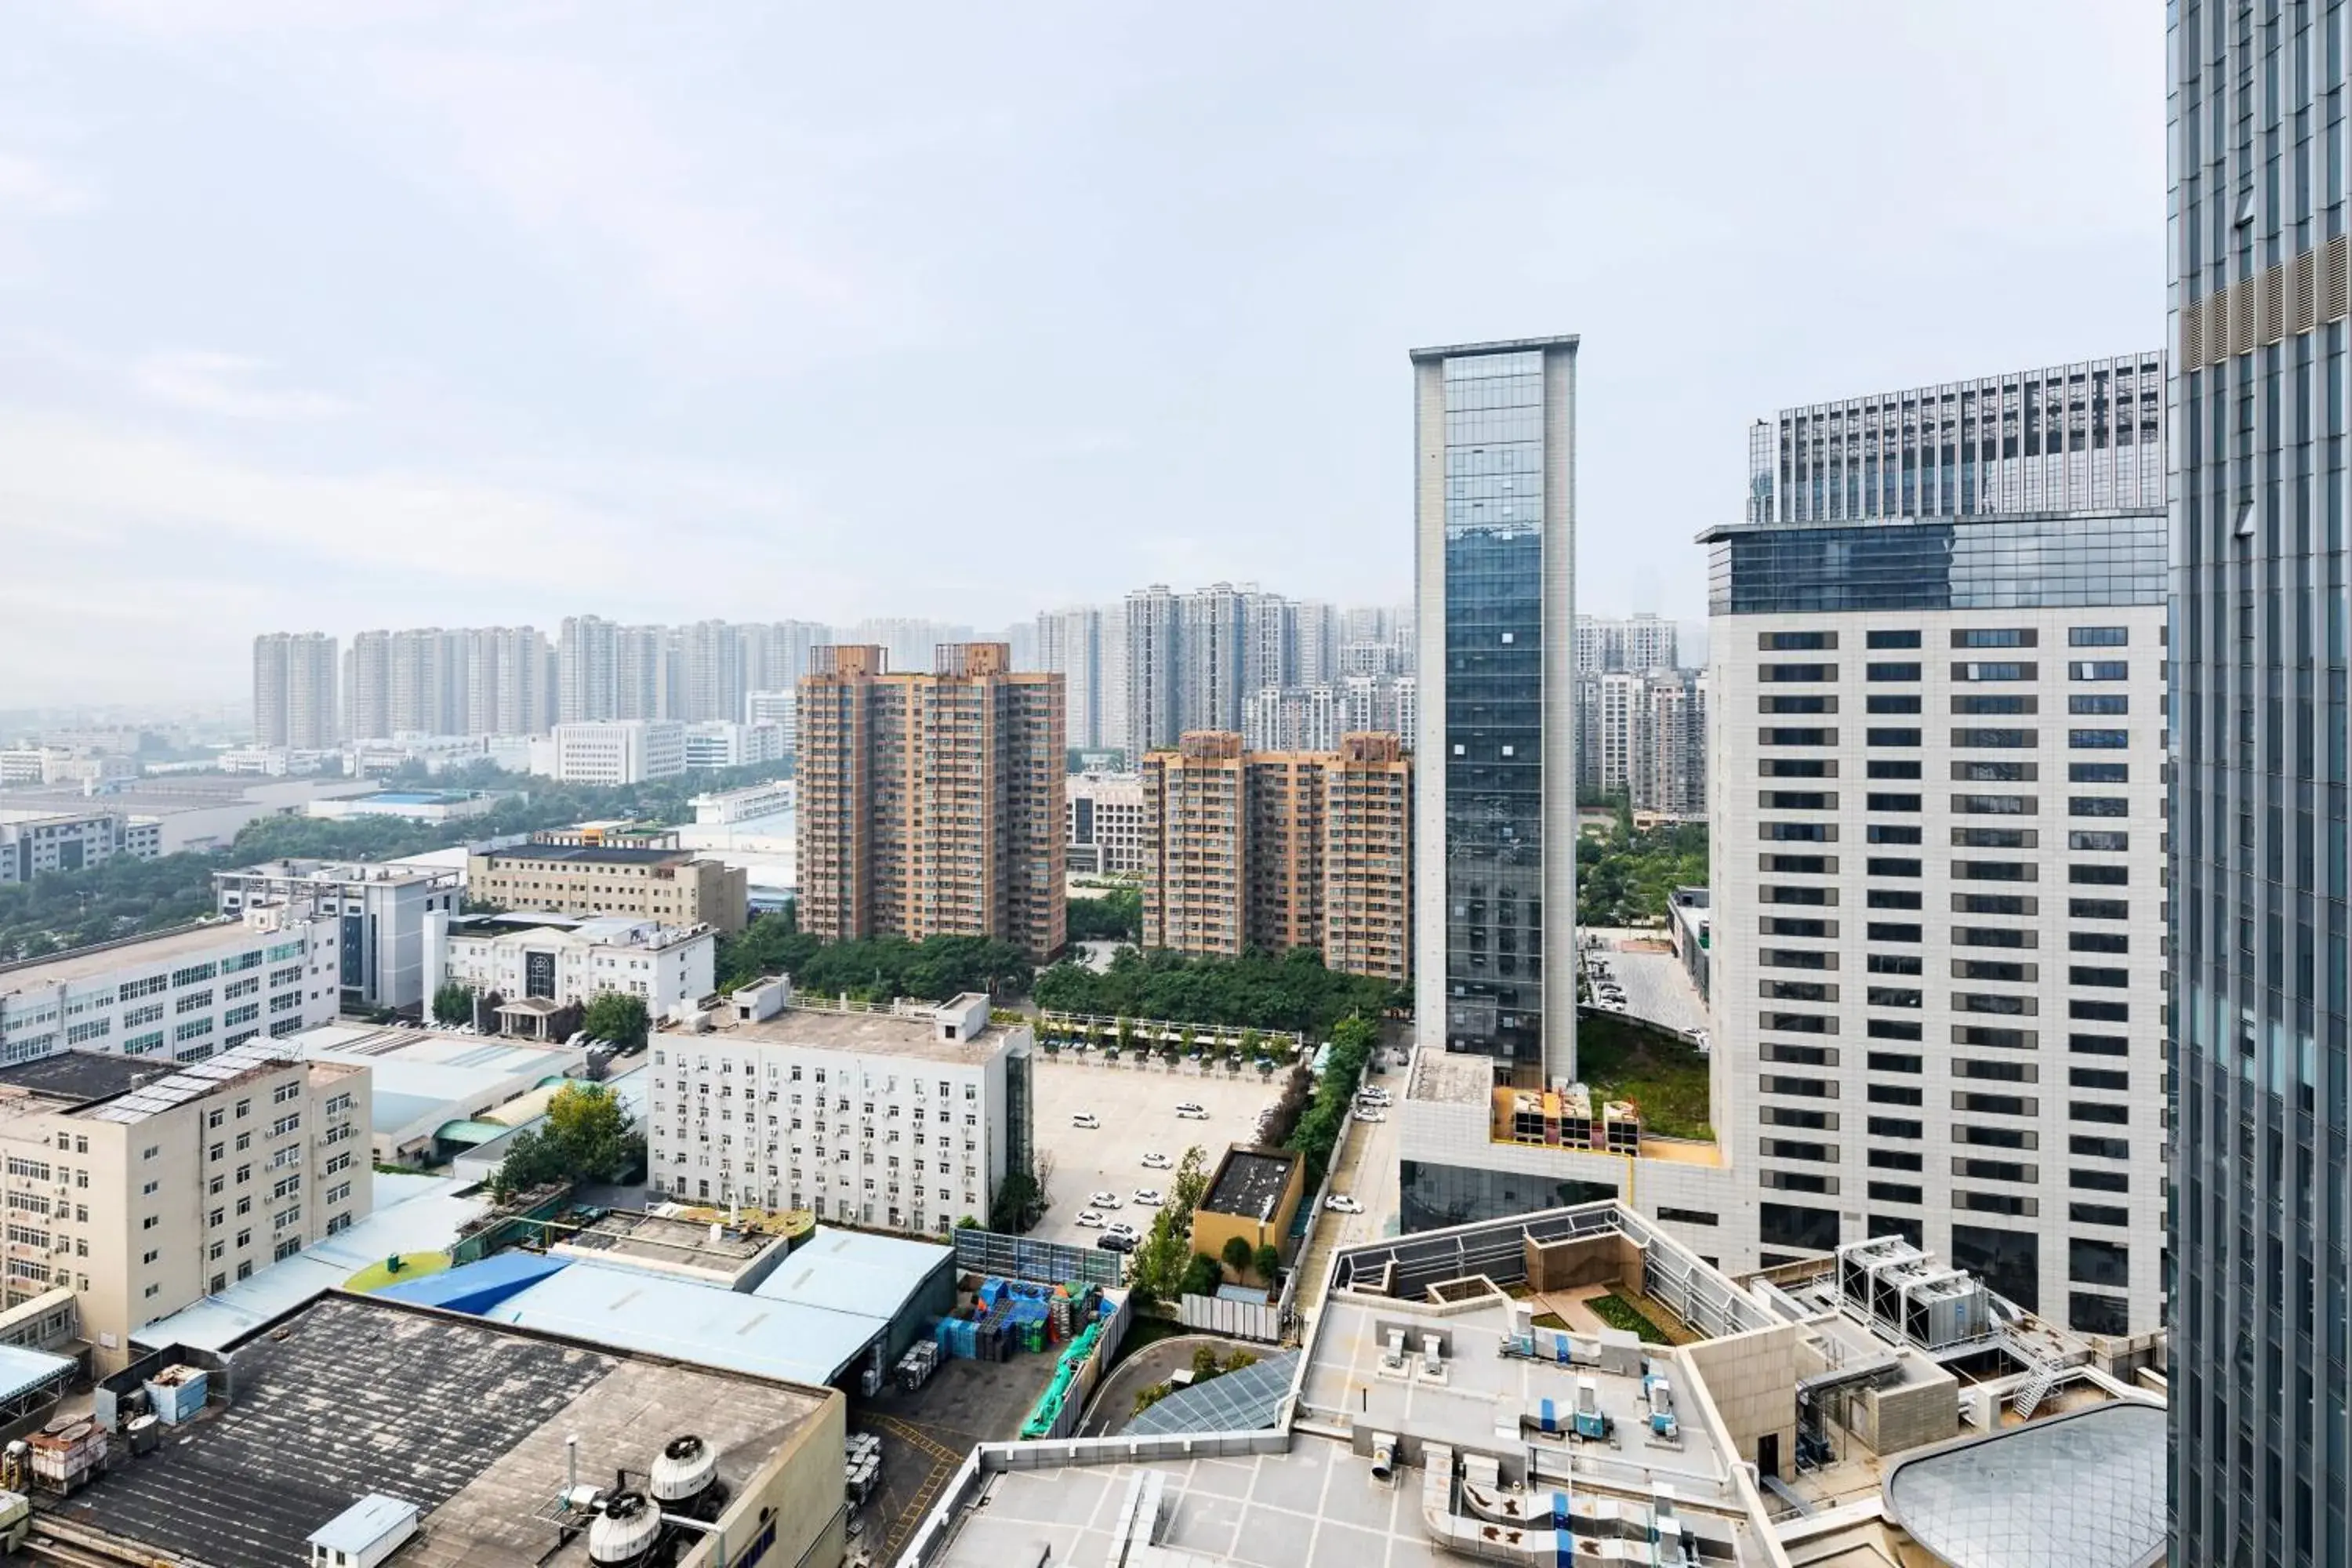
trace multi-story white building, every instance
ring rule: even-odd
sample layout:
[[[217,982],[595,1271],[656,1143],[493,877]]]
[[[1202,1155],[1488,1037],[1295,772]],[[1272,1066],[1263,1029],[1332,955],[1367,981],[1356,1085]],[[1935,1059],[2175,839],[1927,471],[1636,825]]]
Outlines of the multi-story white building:
[[[1705,722],[1706,681],[1704,673],[1662,668],[1580,674],[1576,679],[1575,711],[1580,788],[1625,797],[1633,811],[1678,815],[1704,813],[1706,752]]]
[[[788,753],[782,731],[777,726],[724,721],[701,721],[684,725],[684,765],[687,770],[731,768],[780,761]]]
[[[496,993],[507,1002],[547,1001],[561,1006],[584,1005],[601,993],[614,992],[639,997],[653,1018],[671,1016],[681,1005],[699,1003],[713,994],[716,931],[709,925],[674,926],[626,917],[565,918],[539,913],[458,918],[444,912],[427,918],[427,994],[452,980],[482,994]]]
[[[80,1329],[100,1375],[120,1370],[130,1358],[130,1333],[348,1227],[372,1211],[372,1174],[364,1139],[373,1116],[369,1070],[361,1065],[294,1061],[271,1041],[255,1040],[218,1054],[199,1071],[82,1049],[0,1067],[0,1193],[6,1213],[0,1297],[10,1307],[60,1288],[74,1291]]]
[[[673,776],[687,771],[686,725],[672,721],[627,719],[558,725],[554,733],[556,777],[562,782],[613,785]]]
[[[1677,623],[1646,612],[1626,617],[1577,616],[1575,647],[1577,673],[1584,675],[1598,675],[1612,671],[1643,672],[1659,668],[1675,668],[1679,665]]]
[[[1141,775],[1091,773],[1069,777],[1066,784],[1068,869],[1072,872],[1141,876],[1147,867],[1146,807]]]
[[[791,813],[795,804],[796,785],[793,780],[777,780],[730,790],[708,793],[693,797],[697,826],[723,826]]]
[[[455,868],[302,858],[279,860],[214,874],[216,909],[232,917],[267,907],[303,907],[331,924],[336,934],[342,1002],[355,1008],[417,1009],[427,996],[425,921],[434,913],[455,913],[462,899],[463,875]]]
[[[1339,691],[1328,684],[1310,686],[1270,687],[1250,693],[1244,702],[1241,732],[1249,750],[1272,752],[1327,752],[1336,750],[1348,714]]]
[[[647,1128],[651,1191],[687,1202],[812,1209],[818,1218],[908,1232],[945,1233],[966,1215],[984,1221],[1006,1173],[1032,1169],[1031,1029],[992,1022],[988,996],[968,994],[944,1005],[900,1004],[900,1010],[846,1010],[794,1004],[787,980],[775,979],[737,992],[699,1033],[691,1025],[665,1029],[654,1037]]]
[[[298,906],[257,910],[241,921],[211,922],[79,949],[0,967],[0,1064],[24,1062],[73,1049],[196,1062],[265,1033],[276,1037],[334,1019],[340,1011],[339,949],[334,924]]]
[[[68,872],[99,864],[120,854],[145,859],[158,853],[159,837],[153,830],[134,834],[130,817],[119,812],[102,810],[62,812],[45,808],[0,809],[0,884],[26,882],[46,872]]]

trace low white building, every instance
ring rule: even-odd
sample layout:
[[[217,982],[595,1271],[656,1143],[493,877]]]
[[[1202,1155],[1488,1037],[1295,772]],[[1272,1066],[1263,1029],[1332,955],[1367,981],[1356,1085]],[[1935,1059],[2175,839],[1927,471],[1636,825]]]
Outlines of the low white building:
[[[792,780],[778,780],[731,790],[707,793],[692,798],[697,826],[729,826],[791,812],[795,803],[795,786]]]
[[[706,923],[682,927],[623,917],[574,918],[534,913],[457,918],[439,912],[428,918],[426,994],[453,980],[483,994],[496,992],[507,1005],[522,1009],[512,1017],[546,1016],[565,1006],[584,1005],[601,993],[616,992],[641,997],[650,1016],[659,1019],[710,996],[714,988],[716,931]]]
[[[357,817],[390,817],[423,823],[442,823],[487,813],[498,804],[497,798],[479,791],[388,791],[346,800],[313,802],[306,809],[310,817],[328,820],[345,820]]]
[[[27,1061],[72,1049],[198,1061],[264,1033],[279,1037],[334,1019],[340,1009],[339,945],[335,924],[300,906],[257,910],[239,921],[215,921],[0,967],[0,1065]]]
[[[794,755],[797,739],[797,692],[792,689],[751,691],[745,695],[745,721],[754,725],[774,725],[782,730],[784,755]]]
[[[1031,1029],[993,1023],[988,996],[971,993],[944,1005],[905,1003],[886,1011],[795,1002],[788,981],[776,977],[737,991],[721,1009],[655,1035],[647,1130],[651,1191],[687,1201],[810,1209],[821,1218],[915,1233],[947,1233],[963,1215],[985,1218],[1007,1173],[1032,1168]]]
[[[152,858],[158,853],[159,837],[152,823],[135,826],[124,813],[108,810],[60,810],[38,807],[24,809],[0,808],[0,884],[29,881],[44,872],[68,872],[97,865],[120,854],[140,858]]]
[[[214,874],[216,907],[222,914],[237,915],[268,905],[302,905],[337,925],[343,999],[356,1007],[412,1008],[425,999],[425,920],[432,912],[456,912],[462,896],[463,871],[414,865],[289,858]]]
[[[618,720],[559,724],[553,732],[554,776],[562,782],[618,785],[677,775],[687,770],[686,725],[671,721]]]

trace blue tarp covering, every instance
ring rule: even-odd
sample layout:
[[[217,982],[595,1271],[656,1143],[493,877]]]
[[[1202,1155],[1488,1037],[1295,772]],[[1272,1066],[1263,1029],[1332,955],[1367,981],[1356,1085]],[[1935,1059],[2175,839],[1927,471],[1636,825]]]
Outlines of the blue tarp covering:
[[[528,1287],[567,1267],[569,1260],[518,1250],[499,1254],[480,1261],[409,1281],[398,1282],[372,1293],[383,1299],[479,1315]]]

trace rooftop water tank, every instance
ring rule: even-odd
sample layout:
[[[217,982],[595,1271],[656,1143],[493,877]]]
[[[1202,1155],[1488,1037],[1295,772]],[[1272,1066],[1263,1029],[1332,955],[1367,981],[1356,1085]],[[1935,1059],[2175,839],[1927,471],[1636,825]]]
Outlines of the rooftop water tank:
[[[625,1490],[606,1500],[603,1512],[591,1523],[588,1544],[591,1562],[603,1568],[638,1562],[659,1539],[663,1526],[658,1510],[644,1493]]]
[[[671,1438],[651,1468],[648,1489],[653,1498],[664,1505],[674,1505],[689,1501],[703,1492],[715,1479],[717,1451],[698,1436],[689,1434]]]

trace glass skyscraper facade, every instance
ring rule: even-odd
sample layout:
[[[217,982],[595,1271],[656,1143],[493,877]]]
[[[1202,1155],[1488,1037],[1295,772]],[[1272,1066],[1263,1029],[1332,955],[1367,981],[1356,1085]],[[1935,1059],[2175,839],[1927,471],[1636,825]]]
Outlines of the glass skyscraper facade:
[[[1417,894],[1419,1007],[1426,1045],[1490,1056],[1536,1075],[1573,1074],[1573,763],[1572,759],[1573,374],[1575,338],[1537,339],[1415,351],[1419,639],[1441,657],[1423,661]]]
[[[2347,605],[2346,497],[2347,256],[2347,6],[2338,0],[2169,0],[2168,23],[2173,568],[2174,1134],[2170,1407],[2173,1433],[2176,1564],[2342,1564],[2352,1561],[2347,1293],[2352,1293],[2352,1158],[2347,1054]]]

